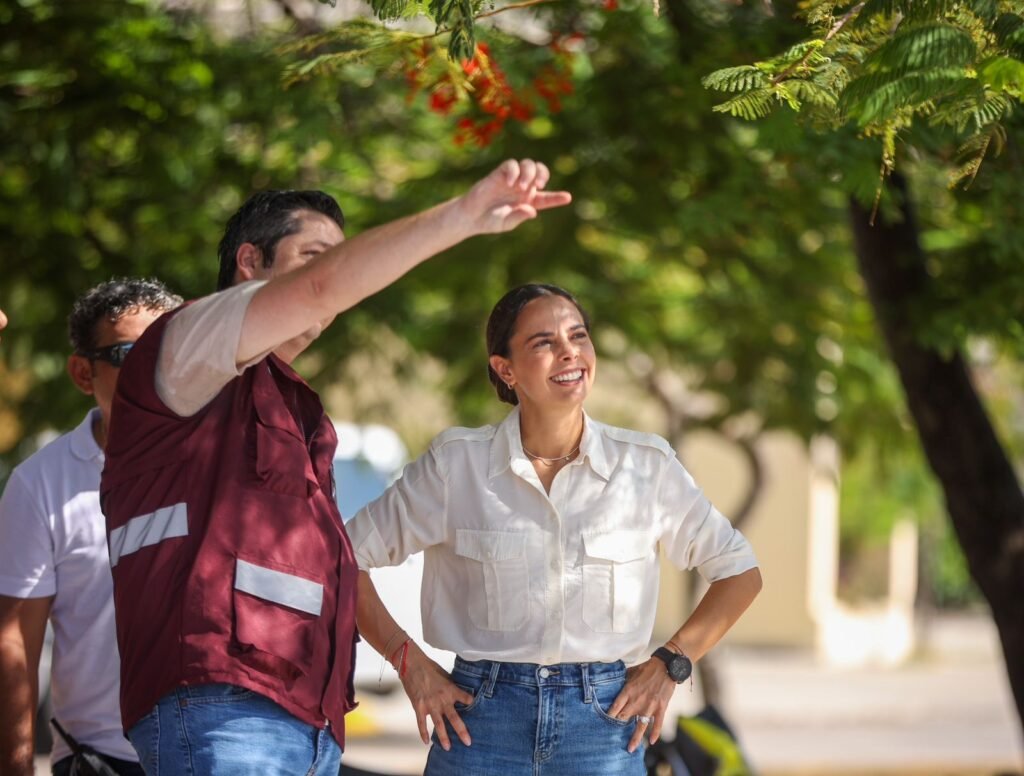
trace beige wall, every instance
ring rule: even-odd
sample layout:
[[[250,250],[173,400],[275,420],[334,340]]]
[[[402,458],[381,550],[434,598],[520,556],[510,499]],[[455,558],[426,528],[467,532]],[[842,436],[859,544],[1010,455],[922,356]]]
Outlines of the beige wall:
[[[738,644],[814,647],[818,632],[812,612],[815,601],[834,599],[838,545],[835,537],[836,515],[834,468],[827,445],[816,451],[817,466],[811,466],[811,452],[799,438],[785,433],[764,434],[757,448],[764,470],[761,494],[742,529],[755,548],[764,580],[763,592],[726,638]],[[722,435],[702,432],[691,434],[680,452],[684,464],[722,513],[730,516],[743,500],[752,479],[744,459]],[[665,638],[678,627],[685,615],[686,576],[662,561],[662,589],[654,637]],[[812,504],[817,505],[817,523],[812,516]],[[811,553],[812,542],[819,549]]]

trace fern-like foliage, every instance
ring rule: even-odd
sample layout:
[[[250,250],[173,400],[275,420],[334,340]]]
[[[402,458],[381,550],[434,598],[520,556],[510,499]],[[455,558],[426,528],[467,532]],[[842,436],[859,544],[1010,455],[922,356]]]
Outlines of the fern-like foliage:
[[[865,0],[863,6],[859,11],[854,22],[854,26],[863,26],[870,23],[877,17],[883,17],[889,19],[896,17],[912,21],[923,21],[947,16],[958,4],[957,0]]]
[[[839,108],[843,114],[855,119],[862,127],[883,120],[888,116],[901,109],[921,106],[946,96],[969,80],[963,68],[931,68],[902,75],[890,72],[870,73],[852,81],[842,94],[839,103]]]
[[[386,28],[369,19],[355,18],[325,32],[300,38],[280,47],[278,53],[294,59],[285,67],[285,81],[286,85],[314,76],[334,73],[348,65],[359,63],[369,63],[380,69],[387,69],[396,59],[396,52],[420,40],[420,36],[404,31]]]
[[[984,131],[980,131],[970,136],[960,147],[957,152],[958,164],[949,174],[949,183],[951,187],[961,185],[968,186],[976,176],[984,159],[990,152],[994,155],[998,155],[1005,145],[1006,141],[1005,129],[999,124],[993,124]]]
[[[774,96],[770,89],[762,88],[746,92],[714,107],[713,111],[726,113],[733,116],[747,120],[753,120],[763,118],[770,114],[773,106]]]
[[[383,21],[392,21],[403,18],[408,3],[404,0],[368,0],[371,8],[376,16]]]
[[[853,122],[865,136],[881,140],[883,175],[894,166],[899,135],[912,131],[918,122],[953,134],[961,149],[950,179],[956,185],[972,179],[983,159],[999,150],[1003,122],[1024,97],[1024,3],[1020,0],[806,0],[800,5],[814,36],[768,60],[719,70],[704,78],[704,86],[730,95],[716,110],[747,120],[758,120],[781,105],[800,113],[815,126],[832,127]]]
[[[476,47],[476,37],[475,22],[482,5],[482,0],[367,0],[376,18],[386,22],[422,16],[426,17],[436,24],[436,33],[448,33],[448,57],[453,61],[472,58]],[[334,61],[333,55],[324,58],[322,54],[319,58],[321,64]],[[335,5],[336,0],[319,0],[319,2]]]
[[[1024,59],[1024,18],[1017,14],[1009,13],[1004,13],[997,18],[993,25],[993,31],[999,43],[1006,52],[1020,59]]]
[[[977,59],[977,48],[970,34],[960,27],[943,22],[914,25],[901,25],[894,35],[871,53],[864,62],[865,68],[886,71],[903,76],[911,71],[933,68],[965,67]]]
[[[706,88],[727,92],[746,92],[768,85],[769,79],[763,69],[753,65],[746,65],[737,67],[727,68],[715,72],[705,77],[702,82]]]

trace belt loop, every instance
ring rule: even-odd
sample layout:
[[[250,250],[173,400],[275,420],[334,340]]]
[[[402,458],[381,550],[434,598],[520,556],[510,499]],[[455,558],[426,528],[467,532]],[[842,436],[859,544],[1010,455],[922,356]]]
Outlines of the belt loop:
[[[497,661],[490,661],[490,673],[484,684],[484,696],[490,699],[493,695],[494,689],[495,682],[496,683],[501,664]]]
[[[581,663],[581,674],[584,693],[584,703],[590,704],[592,700],[592,686],[590,680],[590,675],[589,671],[590,667],[590,663]]]

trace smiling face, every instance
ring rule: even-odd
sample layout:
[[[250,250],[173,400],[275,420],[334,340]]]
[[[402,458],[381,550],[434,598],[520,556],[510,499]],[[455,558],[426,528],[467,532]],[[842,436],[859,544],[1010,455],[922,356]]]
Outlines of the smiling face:
[[[586,325],[580,312],[572,302],[561,296],[545,295],[531,301],[521,311],[516,321],[514,332],[509,342],[508,357],[496,355],[490,357],[491,366],[502,380],[512,385],[524,411],[579,408],[589,394],[596,370],[596,354]]]

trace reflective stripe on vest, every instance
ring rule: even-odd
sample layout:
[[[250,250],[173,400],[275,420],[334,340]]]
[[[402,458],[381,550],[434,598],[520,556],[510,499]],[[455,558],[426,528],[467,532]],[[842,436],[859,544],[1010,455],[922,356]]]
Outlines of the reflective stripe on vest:
[[[183,502],[158,509],[151,513],[133,517],[124,525],[111,531],[109,539],[110,564],[112,568],[116,566],[121,558],[137,551],[141,548],[154,545],[167,539],[188,536],[187,504]]]
[[[314,615],[320,615],[323,596],[323,585],[308,579],[256,565],[237,558],[236,566],[235,589],[263,599]]]

